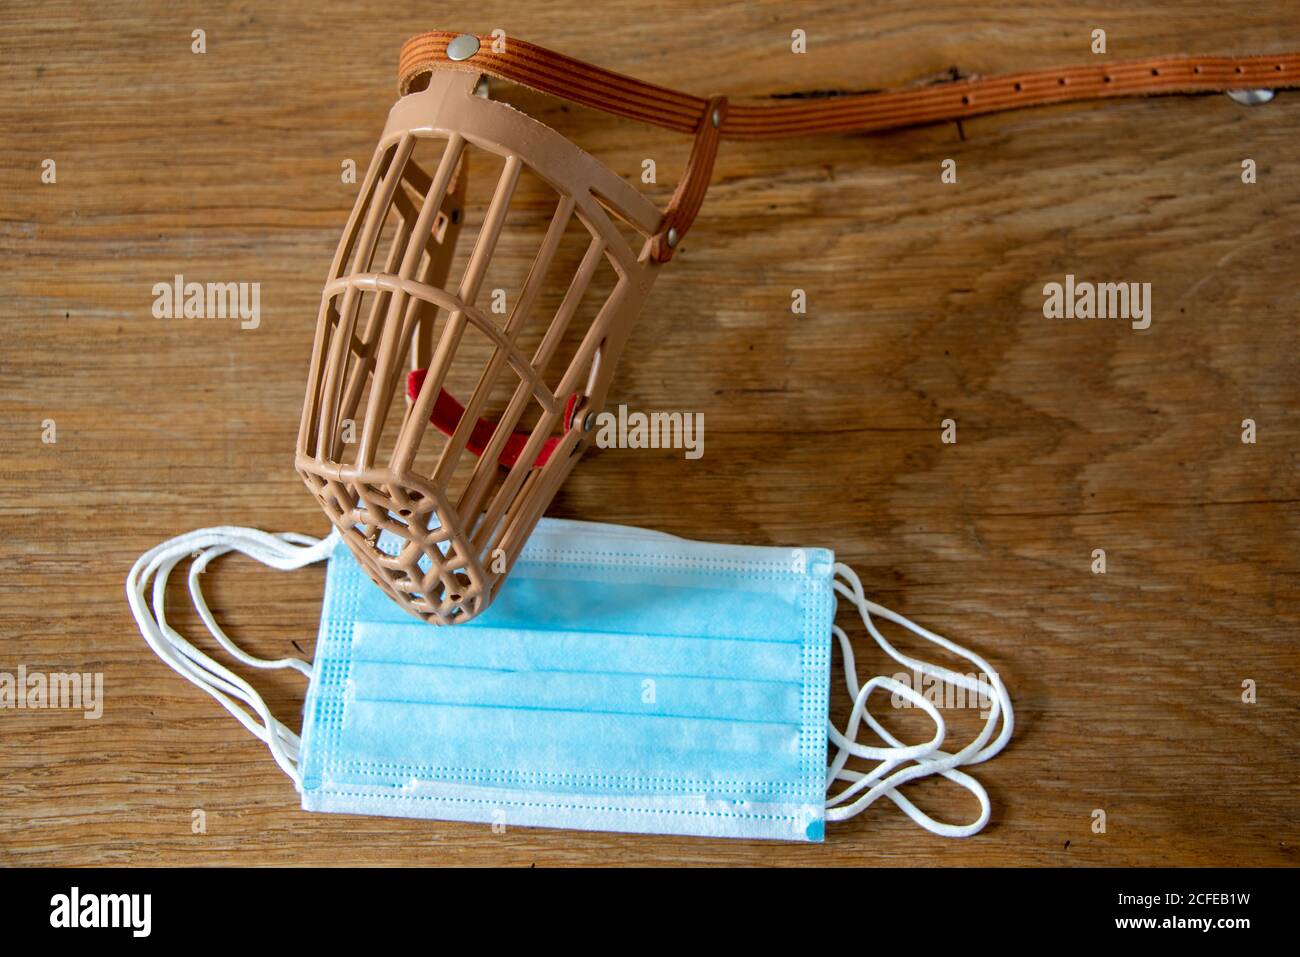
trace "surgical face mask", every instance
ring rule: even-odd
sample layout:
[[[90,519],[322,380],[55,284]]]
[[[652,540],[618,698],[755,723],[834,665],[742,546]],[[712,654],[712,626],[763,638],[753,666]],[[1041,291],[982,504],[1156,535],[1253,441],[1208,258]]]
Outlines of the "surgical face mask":
[[[265,743],[297,787],[306,810],[594,830],[821,842],[827,822],[851,818],[885,796],[926,829],[945,836],[974,835],[990,818],[988,794],[964,768],[997,755],[1013,732],[1012,704],[996,671],[985,660],[868,600],[856,575],[824,549],[716,545],[631,528],[543,518],[490,610],[470,622],[443,629],[412,619],[371,581],[335,536],[321,540],[235,528],[208,529],[179,537],[140,557],[127,580],[128,597],[145,638],[166,663],[210,694]],[[199,577],[211,560],[233,549],[283,570],[329,558],[315,662],[258,659],[241,651],[217,625],[202,595]],[[302,738],[274,718],[251,685],[183,638],[166,620],[165,583],[176,563],[193,554],[189,589],[204,625],[225,651],[247,666],[297,669],[309,678]],[[860,682],[848,633],[833,622],[838,598],[856,611],[876,645],[910,674],[950,683],[979,699],[987,717],[974,741],[946,750],[943,715],[914,683],[880,675]],[[931,819],[898,789],[910,781],[939,774],[974,794],[981,810],[973,822],[950,824]],[[928,740],[905,744],[868,708],[873,695],[921,709],[934,725]],[[961,673],[905,655],[880,631],[878,622],[889,621],[969,662],[976,674]],[[829,721],[832,654],[839,648],[851,712],[843,729]],[[383,538],[380,550],[392,555],[400,543]]]

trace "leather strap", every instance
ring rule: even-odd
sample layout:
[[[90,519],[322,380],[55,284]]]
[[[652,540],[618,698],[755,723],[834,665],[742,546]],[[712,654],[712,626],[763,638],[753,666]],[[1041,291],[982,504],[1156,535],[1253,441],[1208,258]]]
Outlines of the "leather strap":
[[[696,133],[696,138],[683,175],[668,205],[656,235],[652,238],[651,255],[659,263],[668,262],[698,213],[708,188],[720,138],[720,128],[727,114],[728,105],[725,97],[715,97],[709,101]]]
[[[1213,92],[1250,88],[1294,88],[1300,85],[1300,53],[1231,57],[1167,56],[962,80],[910,89],[818,98],[796,98],[769,104],[731,105],[719,131],[723,139],[764,139],[818,134],[877,131],[960,119],[1029,106],[1123,96]],[[493,37],[480,35],[478,51],[463,61],[449,60],[445,47],[459,34],[440,31],[416,35],[403,45],[399,66],[400,90],[405,94],[416,76],[433,68],[478,72],[505,79],[579,104],[682,133],[695,134],[714,101],[618,74],[511,36],[501,54],[492,50]]]
[[[696,137],[688,164],[651,245],[651,257],[661,263],[670,259],[698,212],[710,180],[719,139],[767,139],[837,133],[868,132],[956,120],[1023,107],[1123,96],[1215,92],[1237,89],[1300,87],[1300,53],[1229,57],[1167,56],[962,80],[894,91],[795,99],[759,104],[730,105],[722,96],[707,99],[619,74],[516,38],[506,38],[503,52],[494,52],[492,36],[478,36],[477,51],[453,61],[446,48],[459,34],[437,30],[410,38],[401,49],[398,90],[404,95],[417,85],[418,77],[435,69],[461,70],[505,79],[575,103]]]

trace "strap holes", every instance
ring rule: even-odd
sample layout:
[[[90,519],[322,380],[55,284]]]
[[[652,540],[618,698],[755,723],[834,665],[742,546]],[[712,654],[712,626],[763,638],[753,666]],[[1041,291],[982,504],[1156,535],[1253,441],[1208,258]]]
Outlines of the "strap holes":
[[[1106,83],[1111,83],[1113,78],[1109,75],[1105,75],[1102,80]]]
[[[1275,70],[1279,72],[1283,72],[1284,68],[1282,64],[1278,64],[1276,65],[1275,66]]]
[[[1068,84],[1068,80],[1065,76],[1058,79],[1058,84],[1061,86],[1065,86]]]
[[[1151,75],[1154,77],[1158,77],[1160,74],[1159,68],[1153,68],[1151,71]]]
[[[1239,65],[1235,69],[1235,73],[1240,74],[1244,73],[1244,68]]]
[[[1204,71],[1200,65],[1193,66],[1193,72],[1199,75]]]
[[[962,104],[965,106],[970,105],[971,99],[969,95],[962,95]]]
[[[1023,88],[1022,84],[1020,82],[1016,82],[1014,85],[1015,92],[1021,92]]]

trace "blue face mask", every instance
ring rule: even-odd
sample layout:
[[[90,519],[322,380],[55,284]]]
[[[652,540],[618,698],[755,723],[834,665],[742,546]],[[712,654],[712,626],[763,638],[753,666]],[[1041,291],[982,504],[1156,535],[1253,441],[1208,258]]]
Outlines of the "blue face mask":
[[[245,529],[209,529],[165,543],[141,558],[128,580],[128,595],[146,638],[167,663],[214,696],[263,740],[298,787],[306,810],[595,830],[812,841],[823,840],[826,821],[844,819],[886,796],[935,833],[962,837],[980,830],[990,814],[986,793],[960,766],[987,760],[1012,734],[1011,704],[994,670],[975,656],[866,600],[858,579],[826,550],[710,545],[628,527],[543,519],[489,610],[467,623],[439,628],[409,617],[368,579],[347,549],[297,536],[276,537]],[[330,558],[314,668],[297,659],[266,661],[243,654],[216,625],[198,587],[198,575],[211,559],[234,548],[282,569]],[[252,687],[183,639],[164,619],[165,580],[175,563],[198,549],[189,584],[200,615],[218,642],[247,665],[296,668],[310,675],[302,740],[272,716]],[[975,793],[982,811],[972,824],[950,825],[929,818],[896,789],[910,779],[941,774]],[[944,719],[920,687],[923,675],[968,690],[987,714],[983,732],[960,751],[944,752]],[[858,683],[848,635],[833,624],[837,594],[856,606],[878,644],[909,672]],[[982,674],[959,674],[899,654],[877,629],[872,616],[887,618],[969,659]],[[876,690],[925,711],[935,723],[935,736],[919,745],[900,742],[867,709]],[[832,634],[838,639],[853,710],[844,730],[828,722]],[[884,742],[873,746],[856,741],[864,723]],[[143,595],[153,577],[152,614]]]

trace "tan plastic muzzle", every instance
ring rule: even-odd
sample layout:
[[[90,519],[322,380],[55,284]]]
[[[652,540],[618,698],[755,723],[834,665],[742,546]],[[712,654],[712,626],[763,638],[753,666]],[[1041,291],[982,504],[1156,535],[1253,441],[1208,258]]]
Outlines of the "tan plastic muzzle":
[[[499,50],[492,38],[437,32],[413,37],[402,50],[400,91],[337,250],[323,294],[297,445],[296,468],[364,569],[402,608],[442,625],[471,619],[489,605],[532,530],[585,449],[594,415],[602,410],[618,358],[660,264],[670,260],[702,204],[720,138],[755,139],[883,129],[950,120],[1036,104],[1125,95],[1293,86],[1300,82],[1300,55],[1152,59],[993,77],[884,93],[729,107],[724,97],[702,98],[632,79],[513,38]],[[696,136],[685,174],[662,213],[627,182],[553,130],[506,105],[476,94],[486,73],[610,113]],[[470,167],[492,170],[480,205],[470,202]],[[499,277],[503,260],[532,263],[513,283]],[[396,535],[398,549],[380,550],[382,531]]]
[[[368,574],[394,599],[420,618],[443,624],[466,620],[486,608],[531,531],[576,462],[588,438],[589,415],[602,407],[617,360],[657,270],[650,248],[663,214],[620,177],[550,129],[507,105],[475,95],[477,77],[466,72],[433,72],[425,88],[402,97],[393,108],[325,285],[298,442],[297,468]],[[527,273],[503,315],[482,305],[484,285],[525,172],[553,191],[553,210]],[[459,235],[470,214],[465,204],[471,151],[500,158],[500,172],[455,281],[449,281]],[[573,271],[558,276],[557,252],[577,227],[584,246]],[[399,536],[401,549],[392,555],[378,549],[381,529]],[[592,303],[592,280],[602,267],[613,279]],[[563,288],[554,309],[543,309],[543,287]],[[634,247],[613,219],[621,219],[641,241]],[[566,338],[572,346],[560,369],[553,368]],[[580,304],[590,319],[574,334]],[[448,387],[453,378],[471,389],[456,395]],[[427,171],[416,159],[417,152],[434,158]],[[466,348],[471,333],[480,347]]]

